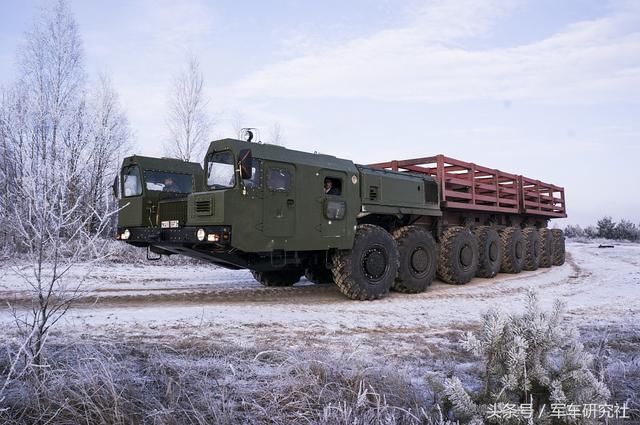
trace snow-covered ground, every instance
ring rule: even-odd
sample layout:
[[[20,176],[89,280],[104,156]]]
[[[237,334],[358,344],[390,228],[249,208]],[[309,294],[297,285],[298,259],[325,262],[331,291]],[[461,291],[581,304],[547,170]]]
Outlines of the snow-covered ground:
[[[531,286],[538,290],[542,305],[550,307],[557,298],[566,303],[568,315],[579,324],[604,325],[614,322],[635,325],[640,317],[640,244],[618,244],[615,248],[603,249],[594,244],[569,243],[567,261],[564,266],[513,275],[501,274],[493,279],[475,279],[467,285],[455,286],[436,281],[425,293],[413,295],[392,292],[386,299],[369,302],[348,301],[333,285],[312,285],[304,279],[292,288],[265,288],[255,282],[247,271],[230,271],[205,265],[164,266],[160,265],[124,265],[112,264],[97,266],[83,283],[84,295],[59,326],[84,332],[137,332],[156,329],[177,332],[206,328],[219,330],[225,337],[236,336],[240,339],[272,332],[281,337],[308,333],[337,335],[382,334],[386,330],[414,335],[463,328],[478,322],[482,313],[492,307],[512,311],[520,309],[525,291]],[[24,305],[29,296],[22,279],[11,266],[1,269],[0,304]],[[85,267],[71,270],[68,281],[80,279],[87,271]],[[0,323],[13,321],[9,308],[0,309]]]
[[[53,329],[48,343],[53,354],[86,341],[88,353],[109,353],[109,366],[128,376],[129,364],[143,364],[146,377],[148,363],[158,360],[162,368],[170,363],[198,388],[217,387],[207,381],[193,381],[195,367],[206,365],[206,377],[215,365],[214,379],[223,379],[237,401],[256,396],[254,389],[264,387],[266,392],[288,392],[299,384],[306,394],[316,375],[290,383],[291,370],[297,370],[308,361],[351,379],[348,371],[373,370],[380,381],[391,371],[407,380],[425,401],[446,376],[456,376],[469,388],[477,387],[482,362],[462,349],[459,341],[462,331],[478,330],[482,313],[492,308],[522,312],[527,288],[536,288],[544,310],[556,300],[565,301],[568,320],[578,326],[584,346],[606,367],[606,379],[615,402],[628,402],[631,408],[638,409],[637,393],[640,386],[640,244],[618,244],[613,248],[598,248],[598,244],[569,243],[566,265],[513,275],[501,274],[493,279],[478,279],[459,287],[436,281],[425,293],[413,295],[392,292],[386,299],[369,302],[348,301],[333,285],[314,285],[304,280],[290,288],[263,288],[245,271],[229,271],[205,265],[170,265],[159,263],[139,265],[108,264],[97,266],[82,284],[84,291],[82,298]],[[27,312],[30,294],[16,270],[5,265],[0,270],[0,323],[14,345],[20,342],[12,337],[15,327],[8,302],[21,312]],[[86,266],[72,270],[67,282],[76,282],[88,272]],[[404,394],[408,387],[404,384],[387,391],[390,395]],[[269,412],[281,412],[279,404]],[[321,383],[319,394],[327,388]]]

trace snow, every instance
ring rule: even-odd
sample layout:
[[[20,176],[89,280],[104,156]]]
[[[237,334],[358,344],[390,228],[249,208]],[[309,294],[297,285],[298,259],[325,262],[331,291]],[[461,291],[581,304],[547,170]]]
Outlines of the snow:
[[[101,265],[94,268],[83,284],[83,298],[67,315],[62,326],[85,329],[98,329],[105,326],[127,329],[151,328],[178,329],[191,326],[217,327],[226,331],[266,325],[289,332],[323,330],[327,331],[374,332],[391,326],[413,332],[426,328],[439,329],[464,326],[478,322],[482,313],[491,308],[500,308],[507,312],[520,310],[527,287],[537,288],[543,307],[550,308],[556,298],[566,303],[568,315],[579,323],[602,323],[638,320],[640,310],[640,244],[618,244],[614,249],[600,249],[594,244],[569,243],[567,261],[563,266],[512,275],[502,274],[493,279],[478,278],[463,286],[448,285],[438,281],[422,294],[402,294],[393,292],[385,299],[369,302],[358,302],[347,299],[332,285],[314,285],[304,280],[290,288],[263,288],[245,271],[231,271],[206,265]],[[12,267],[1,268],[0,302],[24,305],[29,295],[22,280]],[[83,266],[70,270],[69,281],[81,279],[88,270]],[[9,308],[0,309],[0,323],[12,320]]]
[[[618,243],[614,249],[599,249],[597,244],[569,243],[567,263],[563,266],[512,275],[502,273],[493,279],[475,279],[463,286],[450,285],[437,281],[424,293],[411,295],[393,292],[385,299],[367,302],[352,301],[343,296],[334,285],[315,285],[304,280],[290,288],[264,288],[246,271],[229,271],[204,264],[174,265],[158,262],[139,265],[129,264],[105,264],[95,267],[83,285],[86,290],[82,299],[53,328],[52,337],[73,335],[77,338],[113,344],[136,343],[172,347],[181,345],[208,344],[212,347],[233,347],[251,352],[271,350],[293,353],[331,354],[341,359],[358,359],[402,369],[414,380],[423,382],[425,376],[435,373],[444,376],[453,372],[472,387],[478,361],[462,350],[458,342],[464,331],[477,330],[483,313],[492,308],[521,313],[528,287],[536,287],[543,310],[550,310],[556,299],[566,302],[567,320],[580,328],[584,340],[595,347],[608,332],[623,352],[615,355],[621,358],[619,377],[636,370],[632,363],[637,355],[635,344],[640,328],[640,245]],[[9,331],[16,327],[7,301],[17,307],[19,313],[28,307],[28,294],[22,281],[11,267],[0,267],[0,325]],[[85,266],[71,270],[69,280],[80,279],[89,271]]]

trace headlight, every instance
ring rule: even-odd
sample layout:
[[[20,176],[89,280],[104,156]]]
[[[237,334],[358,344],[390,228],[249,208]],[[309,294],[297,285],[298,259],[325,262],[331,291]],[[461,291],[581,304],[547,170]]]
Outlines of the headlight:
[[[203,229],[199,229],[196,234],[199,241],[203,241],[205,239],[206,235],[205,230]]]
[[[124,240],[128,240],[130,236],[130,232],[129,229],[125,229],[123,233],[121,235],[121,239]]]

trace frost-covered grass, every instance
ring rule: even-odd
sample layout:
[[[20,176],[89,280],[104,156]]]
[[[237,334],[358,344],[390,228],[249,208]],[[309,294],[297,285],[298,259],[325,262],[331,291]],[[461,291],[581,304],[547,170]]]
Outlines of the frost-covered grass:
[[[52,335],[48,345],[47,364],[39,378],[33,374],[25,374],[9,384],[0,407],[0,422],[12,424],[33,423],[98,423],[121,424],[155,423],[166,424],[190,423],[365,424],[419,424],[440,423],[440,417],[455,419],[445,401],[442,384],[447,377],[458,376],[466,388],[482,385],[482,361],[464,354],[457,339],[466,329],[453,329],[436,351],[407,358],[388,357],[381,351],[378,356],[364,355],[356,351],[329,352],[313,347],[287,348],[278,343],[234,344],[203,335],[196,336],[102,337]],[[637,329],[615,329],[583,328],[581,340],[595,359],[594,372],[604,371],[605,381],[612,392],[611,401],[628,401],[630,407],[637,410],[640,387],[640,368],[636,353],[640,335]],[[0,354],[0,379],[5,377],[9,363],[7,354],[16,350],[16,340],[4,340]]]
[[[0,420],[4,423],[104,423],[114,424],[143,423],[181,424],[186,423],[326,423],[429,423],[430,415],[423,409],[428,406],[423,385],[413,385],[407,376],[392,363],[383,360],[367,362],[354,358],[348,353],[332,354],[308,351],[279,350],[275,347],[219,345],[206,340],[183,339],[171,344],[129,340],[115,343],[97,339],[56,338],[49,346],[48,363],[40,378],[28,374],[10,384],[5,394]],[[7,369],[7,356],[3,353],[1,369]]]

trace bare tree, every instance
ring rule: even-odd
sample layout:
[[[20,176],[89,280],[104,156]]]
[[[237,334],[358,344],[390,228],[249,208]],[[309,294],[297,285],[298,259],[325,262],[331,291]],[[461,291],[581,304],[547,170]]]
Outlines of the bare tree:
[[[64,1],[58,1],[51,9],[45,10],[41,18],[27,35],[25,46],[19,53],[20,78],[14,86],[4,91],[0,108],[0,141],[1,177],[5,178],[0,211],[11,226],[10,238],[14,241],[13,249],[20,253],[14,257],[19,263],[16,268],[33,292],[31,308],[26,314],[16,314],[17,323],[27,339],[32,365],[42,365],[43,347],[49,330],[65,313],[80,293],[81,281],[67,281],[65,277],[69,269],[80,262],[94,261],[104,253],[105,241],[102,237],[108,230],[116,206],[105,195],[116,165],[115,159],[128,140],[128,128],[113,91],[105,79],[95,95],[87,96],[80,37],[75,22]]]
[[[118,97],[106,75],[100,75],[97,89],[91,100],[91,111],[89,136],[91,144],[89,160],[90,170],[88,177],[86,190],[89,198],[87,204],[97,211],[109,211],[115,209],[115,202],[108,189],[118,170],[117,165],[124,152],[129,147],[131,134],[127,118],[120,108]],[[89,233],[96,233],[100,226],[96,216],[87,211],[92,217],[89,223]],[[110,225],[105,230],[111,230]]]
[[[246,122],[246,118],[244,114],[238,111],[236,111],[231,119],[231,122],[234,133],[234,137],[239,137],[242,129],[246,127],[247,127]]]
[[[283,131],[281,126],[279,122],[275,122],[271,127],[269,137],[270,135],[270,143],[274,144],[275,145],[283,145]]]
[[[212,121],[209,117],[207,111],[208,102],[204,93],[204,79],[197,60],[192,56],[188,62],[187,68],[179,75],[174,78],[169,105],[169,115],[167,121],[169,140],[166,148],[170,156],[178,158],[186,161],[199,160],[208,140],[209,131],[212,125]]]

